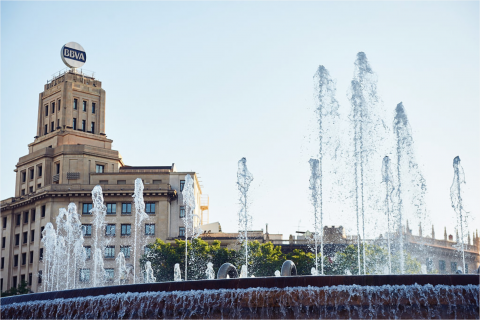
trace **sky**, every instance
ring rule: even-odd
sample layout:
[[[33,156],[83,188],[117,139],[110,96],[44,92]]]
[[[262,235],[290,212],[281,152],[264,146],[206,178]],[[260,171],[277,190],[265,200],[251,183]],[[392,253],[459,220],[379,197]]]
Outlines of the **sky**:
[[[364,51],[377,76],[379,93],[386,111],[386,122],[392,124],[394,106],[403,101],[412,128],[416,158],[427,184],[426,207],[438,237],[442,238],[445,225],[449,234],[454,232],[455,214],[451,206],[450,189],[453,178],[453,157],[460,156],[466,177],[465,206],[472,218],[478,217],[480,210],[479,6],[477,2],[118,2],[9,2],[1,1],[1,200],[14,195],[15,165],[20,157],[26,155],[36,133],[38,96],[47,80],[64,67],[59,54],[62,46],[71,40],[80,43],[88,53],[84,69],[94,71],[106,92],[106,133],[122,156],[125,164],[137,166],[152,166],[176,164],[178,171],[194,171],[199,174],[204,192],[210,196],[210,222],[218,221],[226,232],[236,232],[239,196],[236,184],[237,162],[244,156],[254,178],[249,195],[253,229],[264,229],[268,222],[270,233],[282,233],[286,239],[297,231],[311,230],[313,211],[309,198],[309,158],[316,155],[311,147],[316,131],[313,92],[313,76],[319,65],[324,65],[336,82],[336,96],[345,115],[351,108],[347,95],[357,52]],[[354,213],[344,209],[342,199],[330,200],[324,224],[345,226],[349,234],[353,233]],[[480,222],[477,218],[469,228],[478,228]]]

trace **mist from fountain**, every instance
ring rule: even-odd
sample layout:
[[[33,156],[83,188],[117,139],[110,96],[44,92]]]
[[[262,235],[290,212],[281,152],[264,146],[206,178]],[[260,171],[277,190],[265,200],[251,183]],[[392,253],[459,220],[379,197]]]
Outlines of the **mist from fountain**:
[[[457,234],[460,229],[460,235],[459,239],[460,245],[458,249],[461,251],[463,264],[462,269],[463,273],[466,273],[465,266],[465,237],[468,232],[468,221],[467,213],[464,209],[463,204],[462,193],[462,186],[466,183],[464,171],[460,160],[459,155],[453,159],[454,176],[452,184],[450,190],[450,194],[452,206],[456,214],[457,226]]]
[[[134,197],[135,213],[134,238],[133,255],[134,259],[133,268],[133,284],[137,283],[137,276],[136,272],[137,268],[137,262],[135,259],[137,256],[137,252],[144,248],[142,238],[143,238],[142,225],[143,222],[148,219],[148,215],[145,212],[145,205],[143,195],[144,186],[141,178],[137,178],[135,181]]]
[[[215,279],[215,271],[213,269],[213,263],[209,262],[207,264],[207,268],[205,272],[206,276],[206,279],[212,280],[210,279]]]
[[[181,274],[180,266],[177,262],[174,266],[174,281],[182,281],[182,277]]]
[[[358,52],[355,64],[354,75],[348,95],[352,107],[350,116],[353,132],[354,166],[354,197],[357,232],[357,246],[358,274],[361,274],[361,264],[360,251],[363,247],[363,273],[366,274],[365,239],[365,221],[366,223],[365,211],[372,213],[376,211],[376,185],[375,176],[371,174],[377,166],[376,162],[378,153],[381,152],[380,146],[384,136],[382,130],[385,130],[385,124],[381,117],[380,100],[377,94],[377,80],[364,52]],[[362,245],[359,243],[362,238]]]
[[[392,205],[393,207],[394,202],[392,198],[395,190],[393,179],[393,176],[391,168],[390,158],[386,155],[383,160],[382,169],[382,182],[385,183],[385,198],[384,202],[385,206],[385,214],[387,218],[387,230],[386,234],[387,236],[388,258],[388,273],[392,275],[391,247],[390,238],[391,231],[390,227],[390,223],[391,215],[393,210]]]
[[[318,261],[318,251],[319,243],[320,241],[321,261],[321,274],[324,274],[323,232],[323,216],[320,203],[321,203],[321,175],[319,165],[320,161],[317,159],[310,159],[309,161],[311,174],[310,179],[310,184],[309,188],[311,192],[311,200],[314,210],[314,233],[312,238],[308,238],[309,241],[313,241],[314,248],[313,248],[315,260],[315,274],[319,274]]]
[[[126,264],[125,257],[123,252],[119,252],[115,260],[116,262],[116,266],[117,274],[116,281],[118,285],[124,284],[125,281],[127,277],[127,269]]]
[[[93,284],[94,287],[103,285],[105,274],[103,259],[103,254],[102,254],[106,244],[106,240],[104,236],[105,232],[105,225],[106,207],[105,205],[101,186],[98,185],[93,188],[92,192],[93,208],[89,211],[93,216],[93,228],[92,232],[93,246],[92,255],[93,253],[93,270],[92,274]]]
[[[185,230],[185,276],[185,280],[188,280],[188,242],[189,236],[193,242],[193,239],[196,235],[194,223],[194,212],[196,205],[195,201],[194,188],[194,181],[188,173],[185,178],[185,182],[184,187],[182,192],[183,198],[183,203],[185,207],[185,215],[183,219]],[[192,259],[194,259],[194,254],[191,254]]]
[[[151,262],[150,261],[146,261],[145,266],[145,283],[152,283],[156,282],[156,278],[154,275],[154,274],[153,270],[151,266]]]
[[[250,185],[253,180],[253,176],[248,170],[246,163],[246,158],[244,157],[238,161],[237,181],[237,185],[240,195],[239,199],[241,207],[238,215],[239,219],[239,233],[238,238],[240,243],[244,245],[245,263],[245,270],[246,278],[248,275],[248,230],[251,225],[251,217],[248,211],[249,204],[248,201],[248,193]]]
[[[426,213],[424,200],[426,191],[426,184],[415,158],[412,133],[410,125],[403,104],[399,103],[396,108],[394,117],[393,128],[396,141],[397,173],[397,197],[396,224],[400,257],[400,274],[405,273],[404,243],[402,228],[405,217],[408,213],[411,219],[417,222],[420,228],[426,217]]]

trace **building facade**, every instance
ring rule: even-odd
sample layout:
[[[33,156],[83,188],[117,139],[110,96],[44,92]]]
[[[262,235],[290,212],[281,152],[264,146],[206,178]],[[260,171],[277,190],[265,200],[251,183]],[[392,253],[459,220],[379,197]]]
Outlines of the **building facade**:
[[[186,175],[190,174],[194,180],[194,189],[197,206],[195,210],[196,224],[208,223],[208,195],[203,195],[196,172],[177,172],[175,165],[138,167],[125,165],[120,153],[112,148],[112,140],[106,136],[105,92],[102,88],[102,83],[93,77],[69,69],[48,82],[39,96],[37,128],[33,142],[28,145],[29,153],[20,158],[16,166],[15,196],[1,201],[1,235],[2,241],[0,290],[4,291],[26,281],[33,292],[42,292],[43,246],[41,241],[43,228],[50,221],[56,229],[55,220],[61,208],[67,208],[69,203],[75,203],[83,226],[87,259],[91,248],[92,204],[92,190],[97,184],[102,187],[107,212],[105,234],[110,240],[109,248],[104,251],[105,268],[111,276],[115,266],[115,258],[120,251],[124,252],[127,263],[135,263],[130,254],[135,211],[133,197],[135,179],[141,178],[144,184],[144,197],[148,218],[141,232],[146,243],[158,238],[164,240],[182,236],[184,231],[182,218],[185,214],[182,193]],[[138,250],[138,255],[143,254],[143,250]],[[85,267],[89,269],[89,259]]]

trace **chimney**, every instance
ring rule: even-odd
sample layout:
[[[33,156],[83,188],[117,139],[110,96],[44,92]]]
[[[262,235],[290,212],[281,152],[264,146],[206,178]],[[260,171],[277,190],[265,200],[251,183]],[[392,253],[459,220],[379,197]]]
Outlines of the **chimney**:
[[[435,239],[435,236],[434,225],[432,225],[432,239]]]
[[[467,244],[470,245],[471,243],[470,244],[471,240],[469,232],[468,234],[468,240]]]
[[[447,234],[446,227],[444,227],[444,239],[446,242],[448,238]]]
[[[266,223],[266,232],[264,233],[268,234],[268,223]]]
[[[459,237],[458,229],[456,229],[456,241],[458,244],[460,240]]]
[[[419,236],[422,237],[422,230],[421,221],[419,224]]]
[[[408,218],[406,221],[406,233],[408,234],[410,230],[409,227]]]

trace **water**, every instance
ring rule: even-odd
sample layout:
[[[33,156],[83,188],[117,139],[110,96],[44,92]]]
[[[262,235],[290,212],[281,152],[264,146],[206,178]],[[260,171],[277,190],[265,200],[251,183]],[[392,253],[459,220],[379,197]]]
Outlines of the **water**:
[[[133,255],[134,259],[133,268],[133,283],[137,283],[137,276],[136,272],[137,268],[137,252],[141,250],[144,246],[143,232],[142,231],[143,222],[148,219],[148,215],[145,212],[145,205],[144,201],[143,194],[144,187],[142,179],[138,178],[135,181],[134,197],[135,211],[134,237]]]
[[[251,217],[248,212],[248,192],[250,185],[253,180],[253,175],[248,171],[246,163],[246,158],[243,158],[238,161],[237,182],[237,186],[239,190],[240,196],[239,200],[240,202],[241,208],[239,212],[239,241],[244,245],[245,257],[245,268],[246,276],[248,276],[248,230],[251,224]]]
[[[376,163],[385,125],[381,117],[380,102],[377,92],[377,80],[364,52],[359,52],[355,64],[354,75],[348,95],[352,107],[350,117],[353,130],[354,166],[354,190],[356,221],[358,255],[357,253],[358,274],[361,274],[361,264],[360,251],[363,247],[363,273],[366,274],[365,240],[366,236],[365,233],[366,211],[372,214],[376,210],[375,206],[376,186],[378,183],[372,173],[374,169],[379,167]],[[362,246],[360,243],[361,238]]]
[[[145,278],[144,276],[145,281],[143,282],[147,283],[151,283],[156,282],[156,278],[154,275],[154,274],[153,270],[151,266],[151,262],[150,261],[146,261],[145,266]]]
[[[280,277],[281,276],[281,272],[278,270],[277,269],[274,273],[275,278],[276,277]]]
[[[242,265],[241,270],[239,277],[242,278],[246,278],[248,277],[247,266],[248,265]]]
[[[207,268],[205,272],[206,275],[206,279],[213,280],[211,279],[215,279],[215,271],[213,269],[213,265],[210,261],[208,264],[207,262]]]
[[[48,291],[74,289],[78,287],[77,278],[77,271],[84,266],[86,257],[83,245],[84,241],[82,229],[80,221],[75,204],[70,203],[67,209],[61,208],[56,219],[57,230],[55,230],[52,223],[47,223],[42,234],[42,242],[45,249],[43,260],[44,267],[43,282],[43,287],[44,291]]]
[[[181,274],[180,266],[177,262],[174,266],[174,281],[182,281],[182,277]]]
[[[202,318],[244,318],[253,319],[281,318],[296,319],[301,318],[332,319],[372,319],[387,318],[394,319],[415,318],[422,319],[445,318],[449,319],[464,318],[479,319],[479,290],[477,285],[448,286],[444,285],[416,285],[394,285],[372,286],[346,285],[323,287],[311,286],[305,287],[229,289],[149,292],[108,294],[103,296],[94,296],[38,301],[6,305],[2,305],[2,318],[25,318],[29,319],[48,318],[81,319],[121,319],[142,318],[155,319],[162,318],[175,319]]]
[[[311,200],[314,210],[314,232],[313,236],[315,260],[315,266],[316,274],[318,274],[318,251],[319,243],[320,241],[321,261],[321,273],[324,274],[324,264],[323,241],[323,216],[321,208],[321,184],[320,161],[317,159],[310,159],[309,161],[311,172],[310,180],[310,184],[309,188],[311,192]],[[308,241],[313,238],[308,237]]]
[[[400,256],[400,274],[405,273],[404,242],[402,231],[403,221],[406,215],[410,217],[410,221],[414,221],[421,229],[422,222],[426,217],[426,213],[424,200],[426,191],[426,184],[415,158],[413,139],[410,125],[403,104],[399,103],[396,108],[393,126],[396,144],[397,170],[397,196],[398,200],[397,205],[397,225],[398,241]]]
[[[194,182],[191,176],[188,174],[186,174],[184,188],[182,192],[183,198],[183,203],[185,206],[185,215],[183,219],[185,228],[185,280],[189,279],[188,278],[188,238],[191,237],[192,239],[196,236],[195,232],[194,219],[195,202],[194,189]],[[194,254],[191,254],[192,259],[194,259]]]
[[[385,214],[387,218],[387,230],[386,234],[387,236],[388,258],[388,273],[391,274],[392,272],[391,249],[390,238],[391,231],[390,227],[390,223],[391,215],[393,210],[392,207],[394,202],[392,198],[395,190],[393,179],[393,176],[391,168],[390,158],[386,155],[383,160],[382,169],[382,182],[385,183]]]
[[[460,229],[460,236],[457,242],[460,242],[459,248],[461,252],[463,264],[461,269],[465,274],[465,248],[464,244],[465,240],[465,236],[468,231],[467,217],[467,213],[464,209],[463,205],[462,192],[462,187],[465,183],[465,176],[463,168],[461,165],[459,155],[453,159],[454,176],[452,184],[450,190],[451,202],[455,212],[457,216],[457,234]]]
[[[105,225],[106,207],[104,204],[104,200],[101,186],[97,185],[92,191],[93,208],[89,211],[93,216],[93,228],[92,232],[93,246],[92,250],[93,260],[93,267],[92,278],[94,287],[102,285],[105,277],[105,271],[103,267],[103,254],[102,254],[106,244],[106,240],[104,236],[105,232]]]
[[[128,274],[124,253],[122,252],[121,252],[117,255],[116,260],[116,268],[117,272],[116,279],[116,283],[119,285],[124,284],[127,278]]]

